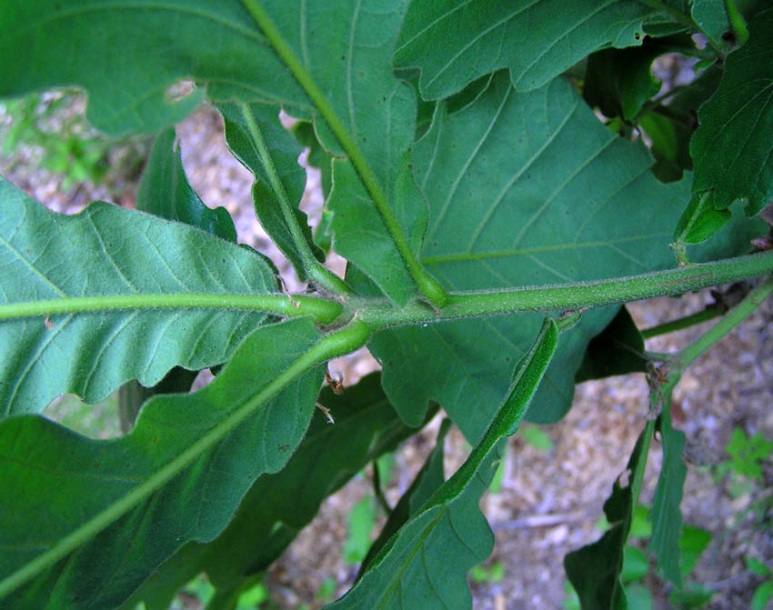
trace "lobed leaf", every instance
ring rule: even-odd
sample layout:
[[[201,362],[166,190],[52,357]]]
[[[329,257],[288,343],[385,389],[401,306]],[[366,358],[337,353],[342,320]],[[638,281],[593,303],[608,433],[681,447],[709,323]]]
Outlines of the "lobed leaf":
[[[516,432],[555,351],[559,332],[555,321],[546,319],[533,345],[516,368],[510,388],[485,433],[458,471],[435,491],[422,508],[405,523],[373,559],[351,591],[329,608],[471,608],[471,598],[467,582],[467,571],[482,561],[490,552],[493,545],[493,535],[478,505],[481,496],[493,478],[504,443],[504,438]]]
[[[211,582],[220,590],[237,589],[246,578],[264,571],[287,547],[295,537],[315,516],[323,500],[342,486],[370,462],[383,453],[394,449],[398,443],[417,431],[403,424],[389,403],[380,386],[380,375],[374,374],[365,378],[339,396],[324,388],[318,400],[330,410],[335,419],[335,425],[330,425],[320,412],[312,420],[308,431],[298,449],[284,468],[279,473],[261,476],[250,489],[241,503],[233,519],[222,533],[209,544],[189,543],[155,571],[124,607],[134,609],[141,599],[149,610],[167,608],[179,588],[202,571],[206,571]]]
[[[487,90],[455,114],[439,104],[430,132],[415,146],[415,173],[430,202],[431,218],[421,260],[449,291],[480,290],[600,279],[674,267],[670,232],[689,196],[688,180],[663,185],[649,171],[652,161],[644,147],[616,137],[602,125],[568,84],[559,79],[530,93],[516,93],[505,73],[499,73]],[[370,347],[383,364],[386,392],[407,422],[418,423],[429,400],[441,404],[469,439],[474,440],[481,433],[508,386],[511,367],[529,346],[540,324],[537,314],[463,320],[416,328],[393,329],[376,334]],[[588,342],[616,315],[616,307],[589,311],[572,331],[562,335],[559,352],[528,416],[534,422],[557,421],[570,407],[575,375]],[[748,247],[736,241],[704,254],[708,256]]]
[[[360,565],[360,575],[366,572],[372,561],[390,540],[410,518],[416,516],[426,503],[445,481],[444,466],[445,447],[444,442],[447,435],[451,428],[451,421],[443,418],[436,440],[435,445],[408,489],[402,496],[391,512],[377,539],[372,544],[367,555]]]
[[[15,310],[24,313],[27,304],[65,308],[65,313],[3,319],[0,324],[0,404],[4,415],[40,411],[56,396],[72,391],[91,403],[101,400],[129,379],[136,379],[146,386],[155,385],[174,365],[196,370],[224,362],[244,336],[268,320],[264,312],[228,310],[227,294],[264,295],[276,288],[276,277],[261,256],[186,225],[101,203],[93,204],[78,216],[64,216],[51,212],[0,178],[0,265],[3,269],[0,316]],[[223,309],[142,309],[142,295],[172,296],[204,294],[224,294]],[[137,307],[110,311],[102,308],[112,297],[136,297]]]
[[[663,446],[663,462],[656,489],[651,512],[653,523],[649,548],[656,554],[658,570],[664,579],[681,586],[681,574],[680,562],[681,554],[680,543],[682,524],[681,504],[687,470],[682,457],[686,441],[685,433],[673,428],[671,420],[671,406],[669,397],[663,406],[658,428]]]
[[[568,3],[557,0],[520,0],[513,2],[489,2],[485,0],[434,0],[427,2],[413,2],[409,5],[395,55],[396,65],[405,68],[421,69],[420,86],[422,97],[435,100],[450,96],[481,76],[507,67],[516,90],[525,91],[541,87],[592,52],[612,46],[621,47],[638,46],[643,38],[643,20],[657,13],[643,3],[624,0],[609,0],[600,3],[593,0],[578,0]]]
[[[427,204],[411,179],[409,150],[414,130],[416,105],[412,89],[392,76],[393,49],[401,21],[403,0],[313,2],[276,0],[248,3],[262,10],[275,31],[263,32],[239,0],[225,0],[215,5],[207,0],[35,0],[21,4],[0,4],[0,56],[20,58],[18,62],[7,62],[0,72],[0,95],[12,95],[64,85],[82,86],[89,94],[88,117],[96,127],[113,134],[155,130],[181,120],[205,94],[212,100],[282,105],[298,118],[312,118],[323,145],[343,158],[336,163],[336,185],[330,200],[337,251],[365,271],[388,297],[403,305],[415,292],[414,282],[395,240],[403,239],[406,249],[417,254],[427,222]],[[182,79],[193,79],[201,88],[175,104],[165,99],[166,88]],[[384,215],[393,216],[390,229]],[[121,48],[120,61],[114,49]]]
[[[715,44],[720,45],[724,34],[730,30],[730,26],[726,9],[724,3],[715,2],[711,0],[694,0],[690,8],[691,14],[693,19],[700,27],[703,33],[711,39]]]
[[[710,192],[710,205],[705,213],[727,210],[738,198],[746,201],[746,214],[751,215],[758,214],[773,198],[773,144],[769,135],[773,129],[773,41],[769,34],[773,24],[773,9],[757,13],[749,28],[750,39],[746,45],[728,55],[719,87],[711,99],[701,107],[698,116],[700,126],[692,139],[690,149],[695,168],[693,191],[697,199],[705,192]]]
[[[0,507],[0,596],[8,607],[74,609],[116,607],[168,557],[188,541],[210,541],[222,531],[257,476],[280,470],[298,446],[310,420],[323,375],[318,358],[312,355],[323,338],[310,319],[302,319],[261,328],[246,340],[214,382],[196,394],[157,396],[146,403],[131,434],[115,441],[92,441],[38,416],[13,417],[0,422],[0,476],[4,492]]]
[[[167,128],[158,135],[145,165],[136,200],[136,209],[170,220],[174,220],[195,227],[236,244],[237,236],[233,220],[225,208],[210,209],[201,200],[189,183],[182,163],[180,146],[176,144],[176,136],[174,128]],[[133,424],[142,404],[153,395],[159,393],[176,393],[189,391],[198,373],[175,366],[153,387],[144,387],[134,380],[122,385],[119,391],[119,417],[122,429],[127,432]]]

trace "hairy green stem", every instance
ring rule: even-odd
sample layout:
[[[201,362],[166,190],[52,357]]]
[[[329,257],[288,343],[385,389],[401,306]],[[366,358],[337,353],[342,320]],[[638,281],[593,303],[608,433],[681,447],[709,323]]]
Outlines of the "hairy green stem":
[[[656,402],[660,402],[663,410],[670,409],[672,393],[679,382],[684,371],[698,358],[704,354],[758,308],[761,304],[773,294],[773,276],[769,276],[753,290],[737,305],[727,313],[718,323],[696,340],[675,354],[663,354],[657,359],[664,362],[663,370],[667,370],[667,379],[652,398]]]
[[[300,376],[330,359],[347,353],[365,344],[370,336],[370,330],[358,320],[351,324],[322,338],[255,395],[167,464],[118,500],[66,536],[54,542],[50,548],[27,563],[23,567],[0,582],[0,599],[34,578],[105,529],[149,497],[188,467],[205,452],[211,449],[252,415],[264,404],[273,398]]]
[[[613,279],[557,285],[531,286],[498,291],[450,293],[448,303],[439,313],[421,303],[411,303],[399,310],[382,300],[380,307],[376,302],[362,308],[359,314],[361,319],[377,329],[395,326],[435,322],[468,317],[477,317],[525,312],[574,310],[677,294],[730,282],[761,276],[773,272],[773,251],[709,263],[695,264],[681,268]]]
[[[230,310],[262,312],[289,318],[312,316],[320,325],[341,325],[356,317],[375,330],[391,327],[445,321],[470,317],[481,317],[525,312],[568,311],[677,294],[730,282],[761,276],[773,272],[773,251],[709,263],[695,264],[683,268],[604,280],[553,285],[529,286],[498,291],[474,291],[449,294],[447,305],[438,311],[417,299],[399,309],[384,298],[350,297],[344,304],[334,299],[305,295],[271,294],[267,295],[188,293],[111,295],[67,298],[0,305],[0,321],[115,311],[186,310]],[[573,321],[567,318],[562,324],[569,324]]]
[[[300,271],[325,290],[334,294],[347,294],[351,292],[348,286],[337,276],[318,261],[304,235],[293,212],[293,206],[279,175],[259,126],[248,104],[240,103],[239,107],[255,150],[266,173],[271,187],[276,195],[279,208],[296,250],[301,259],[303,267]]]
[[[291,318],[310,316],[323,325],[330,324],[340,316],[344,309],[339,302],[323,298],[301,295],[271,294],[267,295],[245,294],[174,293],[162,294],[137,294],[78,297],[5,304],[0,305],[0,321],[7,320],[115,311],[142,310],[184,310],[189,309],[255,311]]]
[[[370,196],[411,276],[423,295],[436,307],[442,307],[445,302],[446,292],[440,285],[426,270],[414,254],[393,212],[374,172],[354,139],[327,99],[257,0],[241,0],[243,4],[264,34],[269,44],[288,68],[340,143]]]

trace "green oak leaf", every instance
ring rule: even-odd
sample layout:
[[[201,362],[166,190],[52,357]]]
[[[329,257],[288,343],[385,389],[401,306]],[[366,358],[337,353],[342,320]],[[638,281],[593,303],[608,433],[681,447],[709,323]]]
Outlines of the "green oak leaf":
[[[773,24],[773,9],[758,13],[749,25],[750,38],[747,44],[727,56],[724,73],[715,94],[701,108],[698,114],[700,126],[691,141],[690,149],[694,164],[693,192],[697,200],[704,193],[709,193],[710,204],[706,208],[706,214],[715,214],[730,207],[738,199],[746,200],[746,213],[751,216],[763,209],[773,198],[773,140],[769,137],[773,129],[773,38],[769,35]]]
[[[558,79],[541,89],[526,93],[515,92],[506,74],[500,72],[494,82],[474,103],[451,115],[440,103],[430,132],[415,146],[414,156],[417,179],[430,200],[431,218],[421,260],[449,291],[480,290],[602,279],[674,267],[676,263],[670,246],[671,232],[689,196],[689,180],[664,185],[650,174],[652,159],[643,146],[616,137],[604,127],[565,81]],[[408,423],[418,424],[428,401],[439,402],[471,441],[481,433],[506,389],[513,364],[531,342],[540,322],[536,314],[448,322],[421,327],[391,329],[375,335],[370,348],[383,365],[386,392]],[[588,311],[573,331],[562,334],[559,352],[527,418],[543,424],[559,420],[571,405],[575,375],[588,342],[614,318],[616,307]],[[707,259],[732,255],[748,248],[747,233],[736,230],[733,235],[700,254]]]
[[[216,294],[264,295],[276,290],[276,277],[261,256],[189,226],[103,203],[93,204],[77,216],[64,216],[51,212],[0,178],[0,267],[4,268],[0,298],[0,369],[5,372],[0,382],[0,403],[4,415],[40,411],[57,395],[74,392],[88,402],[98,402],[131,378],[147,386],[155,386],[174,365],[197,370],[226,361],[242,338],[268,319],[262,312],[221,309],[142,309],[142,295]],[[46,301],[55,307],[73,304],[71,313],[2,319],[26,304],[42,306]],[[136,308],[108,311],[100,309],[100,305],[114,297],[134,297],[139,300]]]
[[[643,38],[643,20],[657,13],[644,3],[621,0],[613,0],[600,3],[594,0],[576,0],[569,3],[558,0],[519,0],[511,2],[490,2],[486,0],[434,0],[427,2],[412,1],[406,15],[395,56],[396,65],[404,68],[415,67],[421,69],[420,88],[423,99],[439,99],[454,94],[479,77],[502,68],[508,68],[514,85],[519,90],[529,90],[541,87],[589,54],[602,48],[638,46]]]
[[[700,27],[703,33],[709,37],[716,44],[721,46],[723,35],[727,32],[731,30],[724,2],[718,2],[714,0],[694,0],[690,9],[692,17]]]
[[[193,226],[236,244],[237,234],[233,221],[226,208],[211,209],[204,204],[188,182],[182,162],[180,146],[176,144],[176,135],[173,128],[167,128],[158,135],[145,165],[137,195],[136,209],[170,220],[174,220]],[[146,388],[134,380],[122,385],[119,391],[119,411],[122,428],[127,431],[133,424],[142,403],[156,393],[167,393],[188,392],[199,371],[175,367],[166,374],[164,378],[151,388]]]
[[[471,608],[471,597],[467,580],[467,571],[487,557],[493,546],[493,534],[480,510],[479,501],[494,476],[507,437],[516,432],[555,351],[559,334],[555,320],[547,319],[543,323],[536,340],[515,369],[512,382],[485,432],[464,463],[451,478],[438,487],[421,508],[412,515],[374,557],[353,588],[342,598],[328,607],[335,610],[369,608]]]
[[[205,94],[212,100],[281,105],[293,116],[312,119],[323,145],[338,155],[336,183],[329,205],[333,213],[336,250],[367,273],[387,296],[402,306],[416,292],[414,281],[393,239],[395,229],[402,232],[406,250],[418,252],[427,221],[427,204],[410,177],[410,147],[414,131],[416,103],[412,87],[396,79],[392,72],[393,49],[402,18],[403,0],[328,1],[268,0],[243,4],[238,0],[224,0],[215,5],[207,0],[34,0],[20,4],[0,3],[0,56],[19,58],[0,69],[0,97],[65,85],[79,85],[89,93],[88,119],[98,128],[113,134],[156,130],[182,119]],[[191,79],[199,85],[191,96],[173,104],[165,98],[165,89],[182,79]],[[274,30],[259,27],[251,11],[257,6]],[[391,232],[384,219],[384,214],[395,216]],[[363,248],[364,240],[374,248]]]
[[[0,503],[0,596],[5,607],[74,609],[116,607],[168,557],[188,541],[210,541],[222,531],[257,476],[279,471],[296,449],[307,428],[324,374],[318,359],[310,356],[323,337],[309,318],[263,327],[249,336],[214,382],[198,393],[157,396],[144,405],[133,432],[115,441],[92,441],[38,416],[13,417],[0,422],[0,452],[3,498]]]
[[[3,56],[19,58],[0,69],[0,95],[11,96],[67,85],[78,85],[89,93],[88,119],[97,128],[111,134],[151,132],[180,121],[203,99],[205,88],[199,87],[189,96],[175,102],[166,93],[169,87],[182,80],[191,79],[207,87],[206,94],[215,99],[246,96],[250,99],[275,102],[287,98],[305,98],[299,87],[264,42],[251,17],[239,1],[226,1],[213,4],[204,0],[163,0],[159,2],[144,0],[35,0],[22,3],[3,3],[0,7],[0,51]],[[285,78],[259,78],[267,74],[284,74]]]
[[[204,570],[218,590],[230,590],[239,587],[245,579],[263,571],[283,552],[295,537],[315,516],[323,500],[339,489],[371,461],[396,448],[397,444],[417,431],[402,423],[380,387],[380,374],[372,374],[338,396],[327,388],[320,393],[319,402],[329,409],[336,422],[331,426],[319,410],[298,449],[281,472],[260,477],[246,494],[233,519],[222,533],[209,544],[190,543],[156,570],[124,607],[133,610],[141,600],[149,610],[161,610],[168,607],[178,589]]]
[[[606,278],[675,266],[669,243],[673,226],[689,194],[686,181],[664,186],[648,172],[652,161],[644,148],[616,137],[602,125],[567,83],[557,79],[541,89],[521,94],[513,89],[506,73],[502,72],[475,102],[450,115],[440,103],[431,129],[415,148],[415,172],[430,201],[431,219],[422,255],[423,263],[451,290],[478,290]],[[481,320],[469,319],[415,328],[387,330],[374,336],[371,349],[382,362],[386,392],[408,423],[420,422],[425,404],[432,400],[441,404],[471,441],[481,433],[507,388],[512,367],[530,344],[540,324],[538,315],[518,315]],[[589,340],[603,329],[616,313],[615,307],[589,311],[573,331],[563,334],[558,355],[528,417],[535,422],[556,421],[570,408],[575,375]]]

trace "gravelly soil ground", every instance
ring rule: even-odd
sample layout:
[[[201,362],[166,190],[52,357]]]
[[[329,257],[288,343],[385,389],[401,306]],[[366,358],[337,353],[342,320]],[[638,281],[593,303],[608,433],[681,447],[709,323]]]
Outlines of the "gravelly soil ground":
[[[481,504],[497,537],[492,560],[504,568],[503,579],[472,584],[476,609],[561,608],[564,595],[563,554],[599,537],[596,524],[612,484],[623,470],[636,438],[648,417],[647,383],[641,374],[578,385],[574,408],[561,423],[543,428],[553,442],[552,450],[538,450],[517,436],[511,441],[500,492],[487,495]],[[685,374],[675,394],[679,426],[688,434],[688,475],[683,506],[685,522],[712,531],[713,541],[696,568],[696,579],[718,590],[707,609],[728,610],[747,607],[755,585],[760,582],[743,567],[746,555],[773,565],[770,513],[764,523],[755,522],[753,514],[740,518],[752,501],[768,493],[773,479],[773,466],[766,464],[765,481],[735,498],[726,480],[715,480],[712,468],[724,458],[723,450],[734,427],[773,438],[773,338],[770,333],[773,305],[770,301]],[[354,504],[371,488],[367,472],[326,502],[317,520],[304,532],[267,577],[268,585],[280,607],[321,606],[316,596],[324,580],[334,581],[338,594],[346,590],[356,573],[356,568],[341,561],[340,549],[347,534],[347,515]],[[241,239],[274,257],[290,288],[298,286],[287,265],[259,227],[250,204],[250,176],[224,148],[218,116],[205,108],[179,126],[178,135],[193,186],[209,206],[224,206],[234,215]],[[0,173],[56,210],[72,213],[92,199],[101,198],[132,206],[134,189],[119,178],[106,187],[62,190],[60,180],[25,166],[23,154],[12,159],[0,159]],[[405,490],[434,443],[436,422],[403,446],[397,456],[398,468],[386,495],[392,503]],[[634,318],[643,328],[699,310],[711,299],[706,291],[679,299],[661,299],[629,306]],[[343,373],[348,384],[378,366],[365,351],[333,364],[333,369]],[[710,323],[647,343],[650,350],[667,351],[680,347],[709,327]],[[449,472],[460,463],[468,449],[458,434],[448,439]],[[313,172],[303,204],[313,220],[322,201]],[[644,502],[651,500],[660,459],[656,449],[651,456],[644,492]],[[662,585],[649,578],[658,607],[664,607]],[[340,271],[344,262],[335,259],[330,264]]]

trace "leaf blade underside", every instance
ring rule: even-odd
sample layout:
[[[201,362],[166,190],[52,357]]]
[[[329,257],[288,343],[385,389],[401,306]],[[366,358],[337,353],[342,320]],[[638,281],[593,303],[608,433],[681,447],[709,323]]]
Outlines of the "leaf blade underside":
[[[424,99],[440,99],[458,92],[471,82],[484,75],[506,67],[516,89],[525,91],[541,87],[590,53],[603,48],[638,46],[643,38],[643,20],[655,12],[641,2],[580,0],[568,4],[557,0],[546,0],[494,3],[483,0],[436,0],[432,2],[413,2],[409,7],[396,52],[396,65],[405,68],[417,67],[421,70],[420,89]]]
[[[77,216],[63,216],[50,211],[0,179],[0,262],[4,269],[0,308],[44,301],[66,305],[70,299],[109,300],[111,296],[139,296],[146,294],[217,294],[264,295],[276,290],[276,277],[261,256],[186,225],[101,203],[94,204]],[[72,391],[91,403],[102,399],[126,381],[137,378],[145,387],[155,385],[174,365],[196,370],[224,362],[242,338],[267,320],[265,313],[250,311],[180,309],[158,310],[89,311],[86,305],[80,313],[3,320],[0,324],[0,368],[6,372],[0,383],[0,404],[5,414],[39,411],[58,395]]]
[[[402,16],[402,0],[373,0],[306,3],[266,0],[259,5],[276,27],[276,37],[265,35],[239,0],[226,0],[215,5],[205,0],[108,0],[97,2],[37,0],[20,6],[0,6],[0,54],[21,59],[0,71],[0,95],[12,95],[64,85],[83,87],[89,94],[88,118],[96,127],[113,134],[152,131],[181,120],[205,95],[212,100],[281,105],[292,115],[313,120],[322,145],[338,154],[336,187],[330,197],[337,252],[365,271],[388,297],[402,306],[417,289],[403,252],[394,243],[401,238],[416,258],[427,223],[427,203],[411,178],[410,152],[416,104],[412,89],[392,75],[392,53]],[[165,100],[165,89],[182,79],[192,79],[202,87],[176,104]],[[348,147],[325,120],[324,105],[341,125]],[[298,75],[279,55],[280,47],[288,49],[298,63]],[[121,61],[115,61],[114,47],[121,45]],[[395,224],[390,230],[384,215],[392,216]],[[320,93],[320,99],[310,98],[312,88]],[[371,247],[363,247],[362,231]],[[133,83],[129,88],[116,83]]]
[[[0,593],[14,607],[99,608],[119,605],[160,563],[189,540],[211,540],[223,529],[253,481],[264,472],[276,472],[286,463],[305,433],[324,372],[312,355],[322,336],[308,318],[260,328],[242,346],[214,382],[198,393],[157,396],[146,403],[131,434],[112,441],[93,441],[37,416],[13,417],[0,422],[0,443],[4,497],[0,508],[1,538]]]
[[[430,199],[431,218],[421,260],[449,291],[482,290],[599,279],[675,267],[670,232],[689,197],[689,180],[662,185],[650,173],[652,160],[643,146],[617,138],[601,124],[568,84],[559,79],[530,93],[516,93],[505,73],[499,73],[487,91],[458,113],[447,113],[440,104],[428,134],[416,145],[414,155],[417,180]],[[531,314],[433,324],[425,328],[392,329],[376,334],[371,349],[382,362],[386,392],[408,423],[419,419],[427,402],[438,401],[470,440],[477,438],[506,390],[512,366],[531,342],[539,324],[539,316]],[[575,374],[588,342],[616,315],[615,306],[588,311],[572,330],[562,335],[560,349],[528,416],[531,421],[552,422],[560,418],[570,406]],[[701,253],[707,257],[733,254],[746,246],[737,239]],[[480,409],[466,408],[473,401]]]

